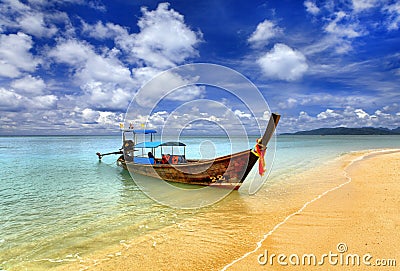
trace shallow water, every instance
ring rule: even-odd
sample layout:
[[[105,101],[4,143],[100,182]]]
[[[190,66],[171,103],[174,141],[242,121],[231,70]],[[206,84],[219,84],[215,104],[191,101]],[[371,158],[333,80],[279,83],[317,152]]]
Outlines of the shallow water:
[[[60,262],[84,256],[90,252],[137,238],[152,231],[180,223],[213,210],[213,206],[200,210],[187,210],[173,209],[159,204],[146,197],[138,188],[128,173],[115,165],[115,157],[104,157],[100,164],[95,153],[114,151],[120,146],[120,136],[56,136],[54,137],[0,137],[0,270],[18,270],[28,266],[32,269],[42,270],[58,266]],[[249,196],[244,189],[231,195],[220,204],[233,204],[237,201],[248,201],[266,205],[271,204],[271,197],[266,198],[269,186],[278,185],[290,177],[314,166],[322,164],[349,152],[363,149],[400,148],[400,136],[278,136],[277,141],[277,149],[276,153],[270,148],[267,162],[270,167],[275,153],[274,165],[269,179],[260,192],[261,196]],[[187,157],[206,157],[225,154],[252,146],[255,138],[251,138],[248,142],[238,142],[232,149],[225,138],[191,138],[180,139],[188,145]],[[279,193],[275,196],[279,201]]]

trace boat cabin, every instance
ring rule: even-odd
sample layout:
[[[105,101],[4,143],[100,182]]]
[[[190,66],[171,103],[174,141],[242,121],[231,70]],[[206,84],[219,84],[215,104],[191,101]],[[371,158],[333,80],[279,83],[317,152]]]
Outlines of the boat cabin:
[[[183,142],[173,141],[164,142],[160,141],[153,141],[155,136],[156,130],[129,130],[123,130],[122,136],[123,144],[122,149],[124,153],[125,160],[137,164],[180,164],[187,163],[186,158],[186,146]],[[143,135],[143,142],[137,143],[139,135]],[[146,135],[150,135],[150,141],[146,141]]]

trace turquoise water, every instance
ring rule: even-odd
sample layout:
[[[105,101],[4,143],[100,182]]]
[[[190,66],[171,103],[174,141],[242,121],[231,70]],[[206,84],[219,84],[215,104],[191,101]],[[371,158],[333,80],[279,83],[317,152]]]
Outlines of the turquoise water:
[[[116,244],[195,215],[197,211],[173,209],[158,204],[145,196],[134,183],[128,172],[116,166],[115,162],[116,156],[104,157],[100,164],[95,154],[98,150],[104,153],[114,151],[121,145],[119,136],[48,136],[44,137],[0,137],[0,270],[20,270],[28,264],[46,270],[47,264],[78,255],[84,255],[93,250]],[[310,167],[317,165],[351,151],[384,148],[400,148],[400,136],[278,136],[277,141],[277,151],[270,150],[271,155],[275,154],[274,167],[268,182],[275,182],[284,176],[291,175]],[[180,139],[187,144],[187,157],[208,157],[225,154],[252,146],[255,138],[250,139],[249,142],[237,141],[232,150],[226,138],[191,138]]]

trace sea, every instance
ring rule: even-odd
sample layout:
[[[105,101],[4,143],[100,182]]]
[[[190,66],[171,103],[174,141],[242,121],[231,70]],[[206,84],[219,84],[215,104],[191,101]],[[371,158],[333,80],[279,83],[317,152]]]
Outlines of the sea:
[[[9,136],[0,138],[0,270],[48,270],[77,259],[95,251],[137,238],[187,219],[194,218],[201,212],[206,212],[213,207],[206,206],[197,209],[169,207],[150,198],[136,185],[129,172],[116,165],[117,155],[106,156],[100,162],[95,152],[107,153],[118,150],[121,146],[121,136]],[[353,151],[389,148],[400,148],[400,136],[287,136],[274,137],[274,145],[267,149],[269,175],[262,187],[276,184],[284,179]],[[253,146],[256,138],[241,141],[232,148],[226,138],[218,137],[186,137],[179,139],[186,144],[186,156],[196,158],[210,158]],[[251,194],[246,191],[232,191],[244,197],[253,197],[262,202],[269,189],[262,189],[262,193]],[[232,195],[228,194],[223,204],[229,204],[229,199]]]

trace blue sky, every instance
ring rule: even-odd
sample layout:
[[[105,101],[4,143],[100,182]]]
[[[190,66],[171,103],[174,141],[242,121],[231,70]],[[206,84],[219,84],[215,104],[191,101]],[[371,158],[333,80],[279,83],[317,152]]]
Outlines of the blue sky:
[[[0,8],[0,134],[7,135],[42,134],[108,134],[118,130],[118,123],[124,120],[126,109],[139,88],[158,73],[182,64],[197,63],[212,63],[226,66],[240,72],[255,84],[269,104],[270,110],[282,114],[279,133],[335,126],[359,127],[368,126],[394,128],[400,126],[400,2],[387,0],[305,1],[235,1],[224,0],[152,2],[142,1],[25,0],[2,0]],[[216,101],[231,109],[235,116],[245,123],[251,123],[249,112],[233,98],[211,88],[198,86],[182,91],[153,110],[150,116],[136,116],[135,125],[146,122],[149,127],[158,127],[164,123],[177,104],[204,98]],[[192,110],[211,122],[225,118],[220,111],[200,107],[200,111]],[[177,115],[177,125],[187,119],[188,112],[181,116]],[[149,96],[161,94],[156,91]]]

